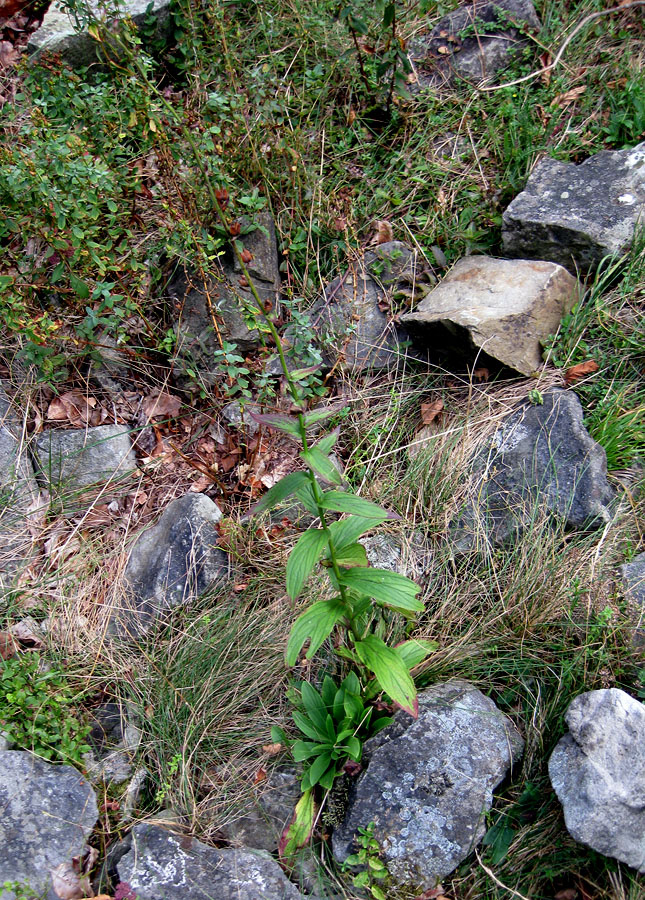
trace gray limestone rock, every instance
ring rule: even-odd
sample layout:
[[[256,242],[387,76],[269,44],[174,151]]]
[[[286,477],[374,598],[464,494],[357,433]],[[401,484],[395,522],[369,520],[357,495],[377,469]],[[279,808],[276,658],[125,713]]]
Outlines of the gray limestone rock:
[[[34,443],[35,453],[39,466],[37,475],[51,493],[64,499],[69,498],[91,486],[108,482],[117,483],[136,468],[137,462],[132,446],[129,429],[123,425],[102,425],[85,429],[61,430],[49,430],[38,435]]]
[[[381,855],[395,883],[429,889],[458,866],[480,842],[486,830],[485,816],[492,804],[492,793],[521,755],[524,743],[511,721],[499,711],[493,702],[473,686],[460,680],[433,686],[419,694],[419,715],[416,721],[402,711],[397,712],[393,724],[365,743],[363,762],[368,764],[351,791],[348,811],[342,824],[334,830],[332,841],[334,856],[342,863],[353,850],[357,829],[374,821],[374,835],[381,849]]]
[[[193,900],[302,900],[303,896],[297,888],[289,882],[275,860],[266,853],[232,849],[215,849],[187,836],[176,835],[157,826],[142,823],[133,827],[131,848],[116,864],[119,878],[130,885],[139,900],[185,900],[189,896]]]
[[[91,787],[77,771],[69,766],[52,765],[25,751],[0,751],[0,809],[0,885],[7,880],[26,885],[37,895],[51,900],[57,896],[52,891],[51,871],[81,853],[98,817],[97,803]],[[11,890],[2,892],[2,900],[14,900],[15,894]]]
[[[32,35],[28,45],[28,52],[38,58],[44,53],[59,53],[68,64],[77,67],[86,66],[96,61],[98,45],[88,32],[86,24],[81,23],[82,27],[77,28],[69,12],[55,1],[46,13],[41,27]],[[88,0],[91,13],[98,18],[104,17],[118,19],[130,16],[138,28],[146,21],[150,0],[127,0],[118,4],[96,0]],[[151,12],[155,19],[157,36],[163,40],[167,37],[170,25],[170,0],[152,0]]]
[[[89,738],[92,750],[83,756],[88,776],[93,783],[102,782],[119,785],[124,783],[132,777],[133,769],[132,759],[140,741],[141,735],[140,729],[132,722],[128,722],[125,712],[120,706],[114,703],[105,703],[95,711]]]
[[[30,557],[31,537],[26,526],[29,516],[38,505],[39,491],[24,438],[21,422],[12,409],[9,397],[0,382],[0,591],[7,587]]]
[[[645,616],[645,553],[639,553],[632,561],[621,566],[621,572],[623,583],[625,593],[632,602],[642,607]]]
[[[503,215],[503,246],[507,256],[545,259],[561,264],[573,272],[577,270],[585,274],[595,270],[604,256],[625,252],[631,244],[637,224],[642,221],[645,204],[645,142],[632,149],[599,152],[578,166],[548,158],[542,160],[532,173],[524,190],[511,203]]]
[[[415,253],[402,242],[393,241],[381,244],[365,253],[364,258],[342,275],[333,280],[310,312],[312,324],[322,339],[327,363],[332,364],[340,357],[343,368],[357,370],[387,368],[405,353],[400,345],[408,336],[393,323],[393,314],[402,303],[421,295],[429,289],[429,280],[433,278],[418,265]]]
[[[300,779],[302,775],[292,766],[282,766],[271,772],[266,779],[258,785],[257,796],[251,807],[247,809],[244,815],[236,819],[222,829],[223,837],[234,845],[259,850],[264,850],[270,853],[277,851],[282,832],[292,818],[295,806],[301,795]]]
[[[570,730],[559,742],[550,758],[548,767],[551,782],[563,807],[566,827],[574,839],[605,855],[618,859],[641,872],[645,872],[645,706],[620,689],[601,689],[579,695],[571,703],[564,718]]]
[[[475,460],[475,474],[472,495],[460,520],[452,525],[456,549],[464,551],[474,548],[481,536],[500,545],[532,522],[537,509],[543,509],[565,522],[568,527],[578,529],[597,528],[611,519],[610,507],[614,494],[607,480],[606,456],[604,449],[591,438],[583,424],[583,414],[579,399],[573,392],[555,389],[543,394],[543,404],[532,405],[527,399],[495,432],[490,447]]]
[[[458,77],[476,84],[489,77],[509,64],[511,52],[521,50],[527,43],[522,34],[522,28],[539,29],[540,23],[531,0],[491,0],[484,2],[464,5],[442,18],[429,34],[418,37],[410,42],[410,56],[416,65],[420,86],[437,88],[451,83]]]
[[[431,550],[421,533],[417,532],[408,536],[405,540],[399,535],[380,533],[361,538],[361,542],[365,548],[367,557],[371,566],[392,571],[413,579],[421,578],[431,567],[433,555]]]
[[[219,536],[216,526],[221,517],[221,510],[208,496],[198,493],[187,493],[168,504],[158,522],[140,535],[133,547],[124,574],[131,595],[121,610],[113,612],[113,629],[124,636],[145,632],[155,618],[201,594],[218,580],[227,576],[229,569],[228,555],[218,547]]]
[[[177,358],[184,369],[190,366],[197,371],[205,384],[214,384],[221,375],[213,363],[213,352],[221,347],[213,326],[213,316],[215,316],[222,339],[236,344],[239,351],[246,352],[256,348],[260,341],[259,332],[249,322],[243,311],[247,307],[254,308],[256,303],[250,289],[240,284],[243,274],[237,259],[231,251],[225,258],[216,277],[209,277],[206,283],[185,269],[179,270],[168,284],[167,293],[175,309],[178,343]],[[246,266],[262,301],[274,305],[280,290],[279,264],[275,226],[270,213],[264,211],[255,215],[255,222],[261,227],[237,238],[254,257]],[[248,219],[242,219],[243,231],[251,225]]]
[[[543,261],[496,259],[484,256],[470,256],[460,260],[437,286],[425,296],[414,310],[401,317],[402,325],[429,348],[451,348],[461,355],[483,350],[487,355],[525,375],[532,375],[542,365],[542,343],[557,330],[561,319],[582,296],[579,282],[561,266]]]

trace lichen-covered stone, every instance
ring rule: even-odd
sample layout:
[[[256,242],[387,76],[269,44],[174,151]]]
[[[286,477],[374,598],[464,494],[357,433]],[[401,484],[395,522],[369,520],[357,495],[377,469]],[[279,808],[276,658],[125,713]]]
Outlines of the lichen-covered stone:
[[[493,702],[472,685],[455,681],[431,687],[419,694],[419,715],[416,721],[401,710],[396,714],[394,723],[365,743],[363,763],[368,765],[352,790],[348,812],[342,824],[334,830],[332,841],[334,855],[341,863],[353,850],[358,828],[374,823],[374,835],[394,882],[429,889],[458,866],[480,842],[486,830],[485,816],[492,803],[492,792],[522,753],[523,742],[511,721],[500,712]]]
[[[419,36],[411,41],[409,50],[411,57],[416,64],[419,82],[422,87],[441,87],[461,78],[476,84],[508,65],[511,60],[511,53],[522,49],[526,43],[521,29],[527,26],[533,29],[539,29],[540,23],[531,0],[491,0],[461,6],[441,19],[429,34]]]
[[[132,549],[124,574],[128,593],[121,608],[113,612],[113,630],[122,635],[144,633],[154,620],[170,610],[199,596],[218,580],[227,576],[229,569],[228,555],[218,546],[219,536],[216,526],[221,517],[221,510],[208,496],[198,493],[188,493],[168,504],[158,522],[140,535]]]
[[[208,846],[191,837],[174,834],[160,827],[143,823],[134,827],[131,837],[131,849],[115,864],[120,880],[128,884],[139,900],[187,900],[247,900],[303,900],[303,896],[297,888],[289,882],[275,860],[266,853],[232,849],[219,850]]]
[[[75,493],[94,485],[110,481],[116,483],[136,468],[137,462],[132,446],[129,429],[122,425],[109,424],[83,429],[61,430],[48,430],[38,435],[34,444],[39,467],[37,474],[51,492],[71,502]]]
[[[582,407],[574,392],[554,389],[545,393],[541,405],[524,401],[495,432],[490,446],[476,458],[472,492],[463,514],[453,526],[454,547],[462,551],[472,549],[482,540],[503,544],[533,521],[537,511],[545,510],[572,528],[581,529],[598,528],[611,519],[610,506],[614,496],[608,480],[605,450],[591,438],[584,426]]]
[[[564,810],[566,827],[574,839],[607,856],[615,858],[645,873],[645,706],[620,689],[602,689],[588,692],[575,697],[564,718],[570,730],[558,743],[549,761],[549,776]]]
[[[76,856],[82,855],[87,840],[98,817],[98,810],[94,792],[84,778],[73,767],[53,765],[27,752],[5,751],[0,754],[0,886],[6,881],[15,882],[29,887],[35,896],[43,896],[50,900],[56,896],[52,890],[51,871]],[[10,889],[2,892],[2,900],[14,900],[15,895]]]
[[[550,335],[556,331],[564,314],[568,313],[581,296],[580,284],[561,266],[545,261],[496,259],[484,256],[471,256],[460,260],[440,283],[422,299],[415,309],[401,317],[402,324],[429,350],[444,351],[450,348],[457,354],[474,356],[477,350],[482,350],[489,356],[525,375],[532,375],[542,365],[542,345]]]
[[[645,205],[645,142],[632,149],[617,151],[603,151],[576,165],[547,158],[541,161],[530,176],[525,188],[511,203],[503,215],[503,248],[506,256],[543,259],[559,263],[573,272],[579,271],[585,274],[594,270],[606,255],[624,253],[630,246]]]

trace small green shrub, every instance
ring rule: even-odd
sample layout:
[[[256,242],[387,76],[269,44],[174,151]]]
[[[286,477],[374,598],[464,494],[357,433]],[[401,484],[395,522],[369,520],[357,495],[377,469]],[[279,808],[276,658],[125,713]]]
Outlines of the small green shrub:
[[[83,766],[83,754],[91,749],[84,741],[90,729],[80,723],[74,713],[74,707],[78,704],[79,694],[61,669],[47,661],[47,666],[39,653],[22,653],[1,662],[0,675],[0,730],[16,745],[48,760],[70,762]]]

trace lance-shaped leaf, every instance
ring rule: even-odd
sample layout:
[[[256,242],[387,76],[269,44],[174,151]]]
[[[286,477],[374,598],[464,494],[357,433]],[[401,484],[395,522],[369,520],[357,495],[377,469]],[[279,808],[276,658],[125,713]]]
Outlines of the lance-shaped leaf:
[[[287,645],[286,656],[286,662],[289,667],[295,665],[306,641],[310,639],[310,645],[307,652],[306,657],[311,658],[329,635],[337,622],[342,619],[346,608],[339,597],[328,600],[316,602],[297,618],[291,630]]]
[[[306,451],[301,451],[300,455],[304,462],[326,481],[331,483],[342,484],[342,477],[337,469],[327,455],[321,451],[318,447],[315,446]]]
[[[346,405],[341,403],[322,409],[315,409],[305,415],[305,425],[307,428],[322,421],[339,414],[342,410],[347,409]]]
[[[404,662],[409,670],[418,665],[434,652],[438,649],[438,642],[421,639],[411,639],[395,646],[394,649]]]
[[[249,413],[253,420],[261,425],[301,438],[299,422],[297,418],[287,416],[275,413],[262,414],[251,411]]]
[[[320,452],[326,455],[332,450],[340,434],[340,427],[338,427],[323,438],[314,445]]]
[[[346,547],[336,553],[336,562],[340,568],[351,568],[356,566],[367,567],[368,563],[365,547],[357,542]],[[328,553],[325,565],[332,564]]]
[[[288,595],[293,599],[297,598],[303,586],[321,555],[327,543],[327,536],[325,531],[321,529],[310,529],[302,534],[289,556],[286,569],[286,587]]]
[[[297,472],[287,475],[265,493],[255,505],[251,508],[250,513],[253,515],[258,514],[273,507],[288,497],[295,493],[301,488],[309,484],[309,475],[305,472]]]
[[[379,638],[374,635],[367,635],[363,640],[355,643],[356,652],[363,663],[376,677],[382,688],[390,698],[416,719],[418,715],[418,703],[415,686],[406,665],[394,649],[389,647]]]
[[[354,543],[360,536],[383,522],[387,517],[387,513],[382,510],[381,517],[367,517],[352,515],[345,519],[330,523],[328,527],[331,533],[335,549],[338,551],[349,545]]]
[[[295,494],[296,497],[302,504],[308,512],[317,517],[319,516],[319,511],[311,483],[309,478],[306,483],[299,487]]]
[[[330,490],[325,492],[323,496],[323,505],[326,509],[358,515],[367,518],[388,519],[401,518],[395,513],[386,511],[376,504],[352,494],[334,490]]]
[[[304,846],[308,841],[313,830],[315,819],[315,808],[313,792],[310,788],[304,792],[296,805],[292,820],[282,834],[278,848],[280,859],[287,862],[294,854],[296,850]]]
[[[371,568],[351,568],[341,572],[340,581],[344,586],[374,599],[379,603],[401,611],[414,612],[423,610],[423,603],[416,598],[421,589],[410,579],[397,573],[386,570]]]

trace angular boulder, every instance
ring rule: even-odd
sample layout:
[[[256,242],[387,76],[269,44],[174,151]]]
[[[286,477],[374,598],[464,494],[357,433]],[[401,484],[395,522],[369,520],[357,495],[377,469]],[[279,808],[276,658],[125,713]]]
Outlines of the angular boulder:
[[[303,900],[303,895],[286,877],[275,860],[266,853],[232,849],[215,849],[187,836],[174,834],[158,826],[142,823],[134,827],[131,834],[131,848],[115,865],[121,881],[128,884],[138,900],[186,900],[187,896],[194,900]]]
[[[560,265],[542,261],[497,259],[483,256],[472,256],[461,259],[438,285],[424,297],[414,310],[401,317],[402,323],[417,340],[429,348],[451,349],[460,354],[481,349],[489,356],[525,375],[532,375],[542,365],[542,345],[550,335],[556,331],[564,314],[568,313],[581,296],[579,282]]]
[[[136,468],[137,462],[133,449],[129,430],[126,426],[110,424],[83,429],[45,431],[38,435],[34,443],[35,454],[39,465],[37,476],[54,495],[70,497],[88,487],[107,482],[118,482]]]
[[[73,767],[53,765],[27,752],[7,751],[0,753],[0,863],[0,886],[6,881],[27,885],[36,896],[56,897],[52,889],[52,871],[82,854],[87,840],[98,818],[98,810],[94,792],[84,778]],[[14,900],[15,892],[4,890],[2,896],[3,900]]]
[[[487,2],[464,5],[445,16],[439,21],[429,34],[418,37],[411,41],[409,51],[416,68],[420,86],[437,88],[451,83],[458,77],[476,84],[489,77],[510,63],[512,52],[520,50],[527,44],[522,31],[527,27],[536,30],[541,26],[531,0],[491,0]]]
[[[12,409],[9,397],[0,382],[0,591],[8,586],[29,557],[32,541],[27,526],[28,517],[38,505],[39,491],[24,438],[22,425],[17,415]]]
[[[542,404],[521,403],[494,434],[491,444],[475,461],[475,474],[472,495],[461,518],[453,526],[456,548],[465,551],[474,548],[482,535],[489,541],[500,545],[529,525],[538,510],[545,510],[573,529],[597,528],[609,521],[614,494],[608,480],[605,450],[591,438],[583,424],[583,413],[578,397],[571,391],[554,389],[544,393]]]
[[[416,721],[402,711],[397,712],[393,724],[365,743],[363,761],[367,767],[350,791],[349,804],[343,823],[333,832],[332,847],[336,859],[342,863],[354,850],[358,829],[374,821],[374,835],[390,874],[396,883],[429,889],[458,866],[480,842],[486,831],[485,814],[492,806],[492,792],[522,754],[523,741],[511,721],[499,711],[493,702],[473,686],[460,680],[433,686],[419,694],[419,715]]]
[[[208,496],[198,493],[187,493],[168,504],[158,522],[139,536],[130,553],[124,575],[129,594],[122,609],[113,612],[112,623],[117,632],[125,636],[144,633],[154,620],[170,610],[199,596],[218,580],[228,575],[229,561],[227,554],[218,547],[219,535],[216,526],[221,517],[221,510]]]
[[[245,285],[242,271],[234,253],[230,249],[222,262],[217,277],[207,277],[206,282],[185,268],[180,268],[170,281],[166,291],[175,309],[178,347],[177,356],[181,368],[193,367],[205,384],[212,385],[222,375],[213,363],[213,352],[220,349],[220,341],[215,331],[214,318],[222,340],[236,344],[238,351],[246,352],[255,348],[260,342],[260,334],[243,310],[257,306],[249,287]],[[275,227],[271,214],[265,211],[256,215],[255,222],[259,227],[238,238],[253,258],[246,264],[262,302],[273,306],[280,291],[279,263]],[[242,219],[243,231],[251,226],[250,220]]]
[[[90,35],[87,27],[89,23],[81,20],[77,26],[69,12],[60,4],[53,2],[45,15],[41,27],[31,36],[28,46],[28,52],[37,58],[46,53],[56,53],[61,55],[65,62],[74,67],[88,66],[97,60],[99,44]],[[131,17],[135,25],[139,27],[144,24],[150,15],[154,18],[156,35],[161,39],[168,37],[171,24],[170,13],[171,0],[129,0],[125,0],[119,7],[118,18]],[[97,0],[88,0],[89,11],[98,18],[104,17],[105,4]]]
[[[645,706],[620,689],[602,689],[581,694],[572,701],[564,718],[570,730],[558,743],[549,760],[548,768],[551,782],[562,805],[567,829],[574,839],[605,855],[619,860],[641,872],[645,872]]]
[[[332,281],[325,290],[322,298],[315,304],[310,313],[312,325],[321,338],[326,362],[333,365],[339,358],[343,368],[350,370],[383,369],[395,363],[405,353],[400,343],[407,340],[407,334],[395,324],[394,317],[398,305],[428,291],[428,276],[417,263],[416,254],[402,242],[392,241],[381,244],[370,250],[346,272]]]
[[[623,253],[630,247],[636,227],[642,218],[645,205],[645,141],[632,149],[600,152],[578,165],[547,158],[541,161],[530,176],[524,190],[511,203],[503,214],[503,249],[506,256],[551,260],[574,272],[588,273],[594,271],[604,256]]]

